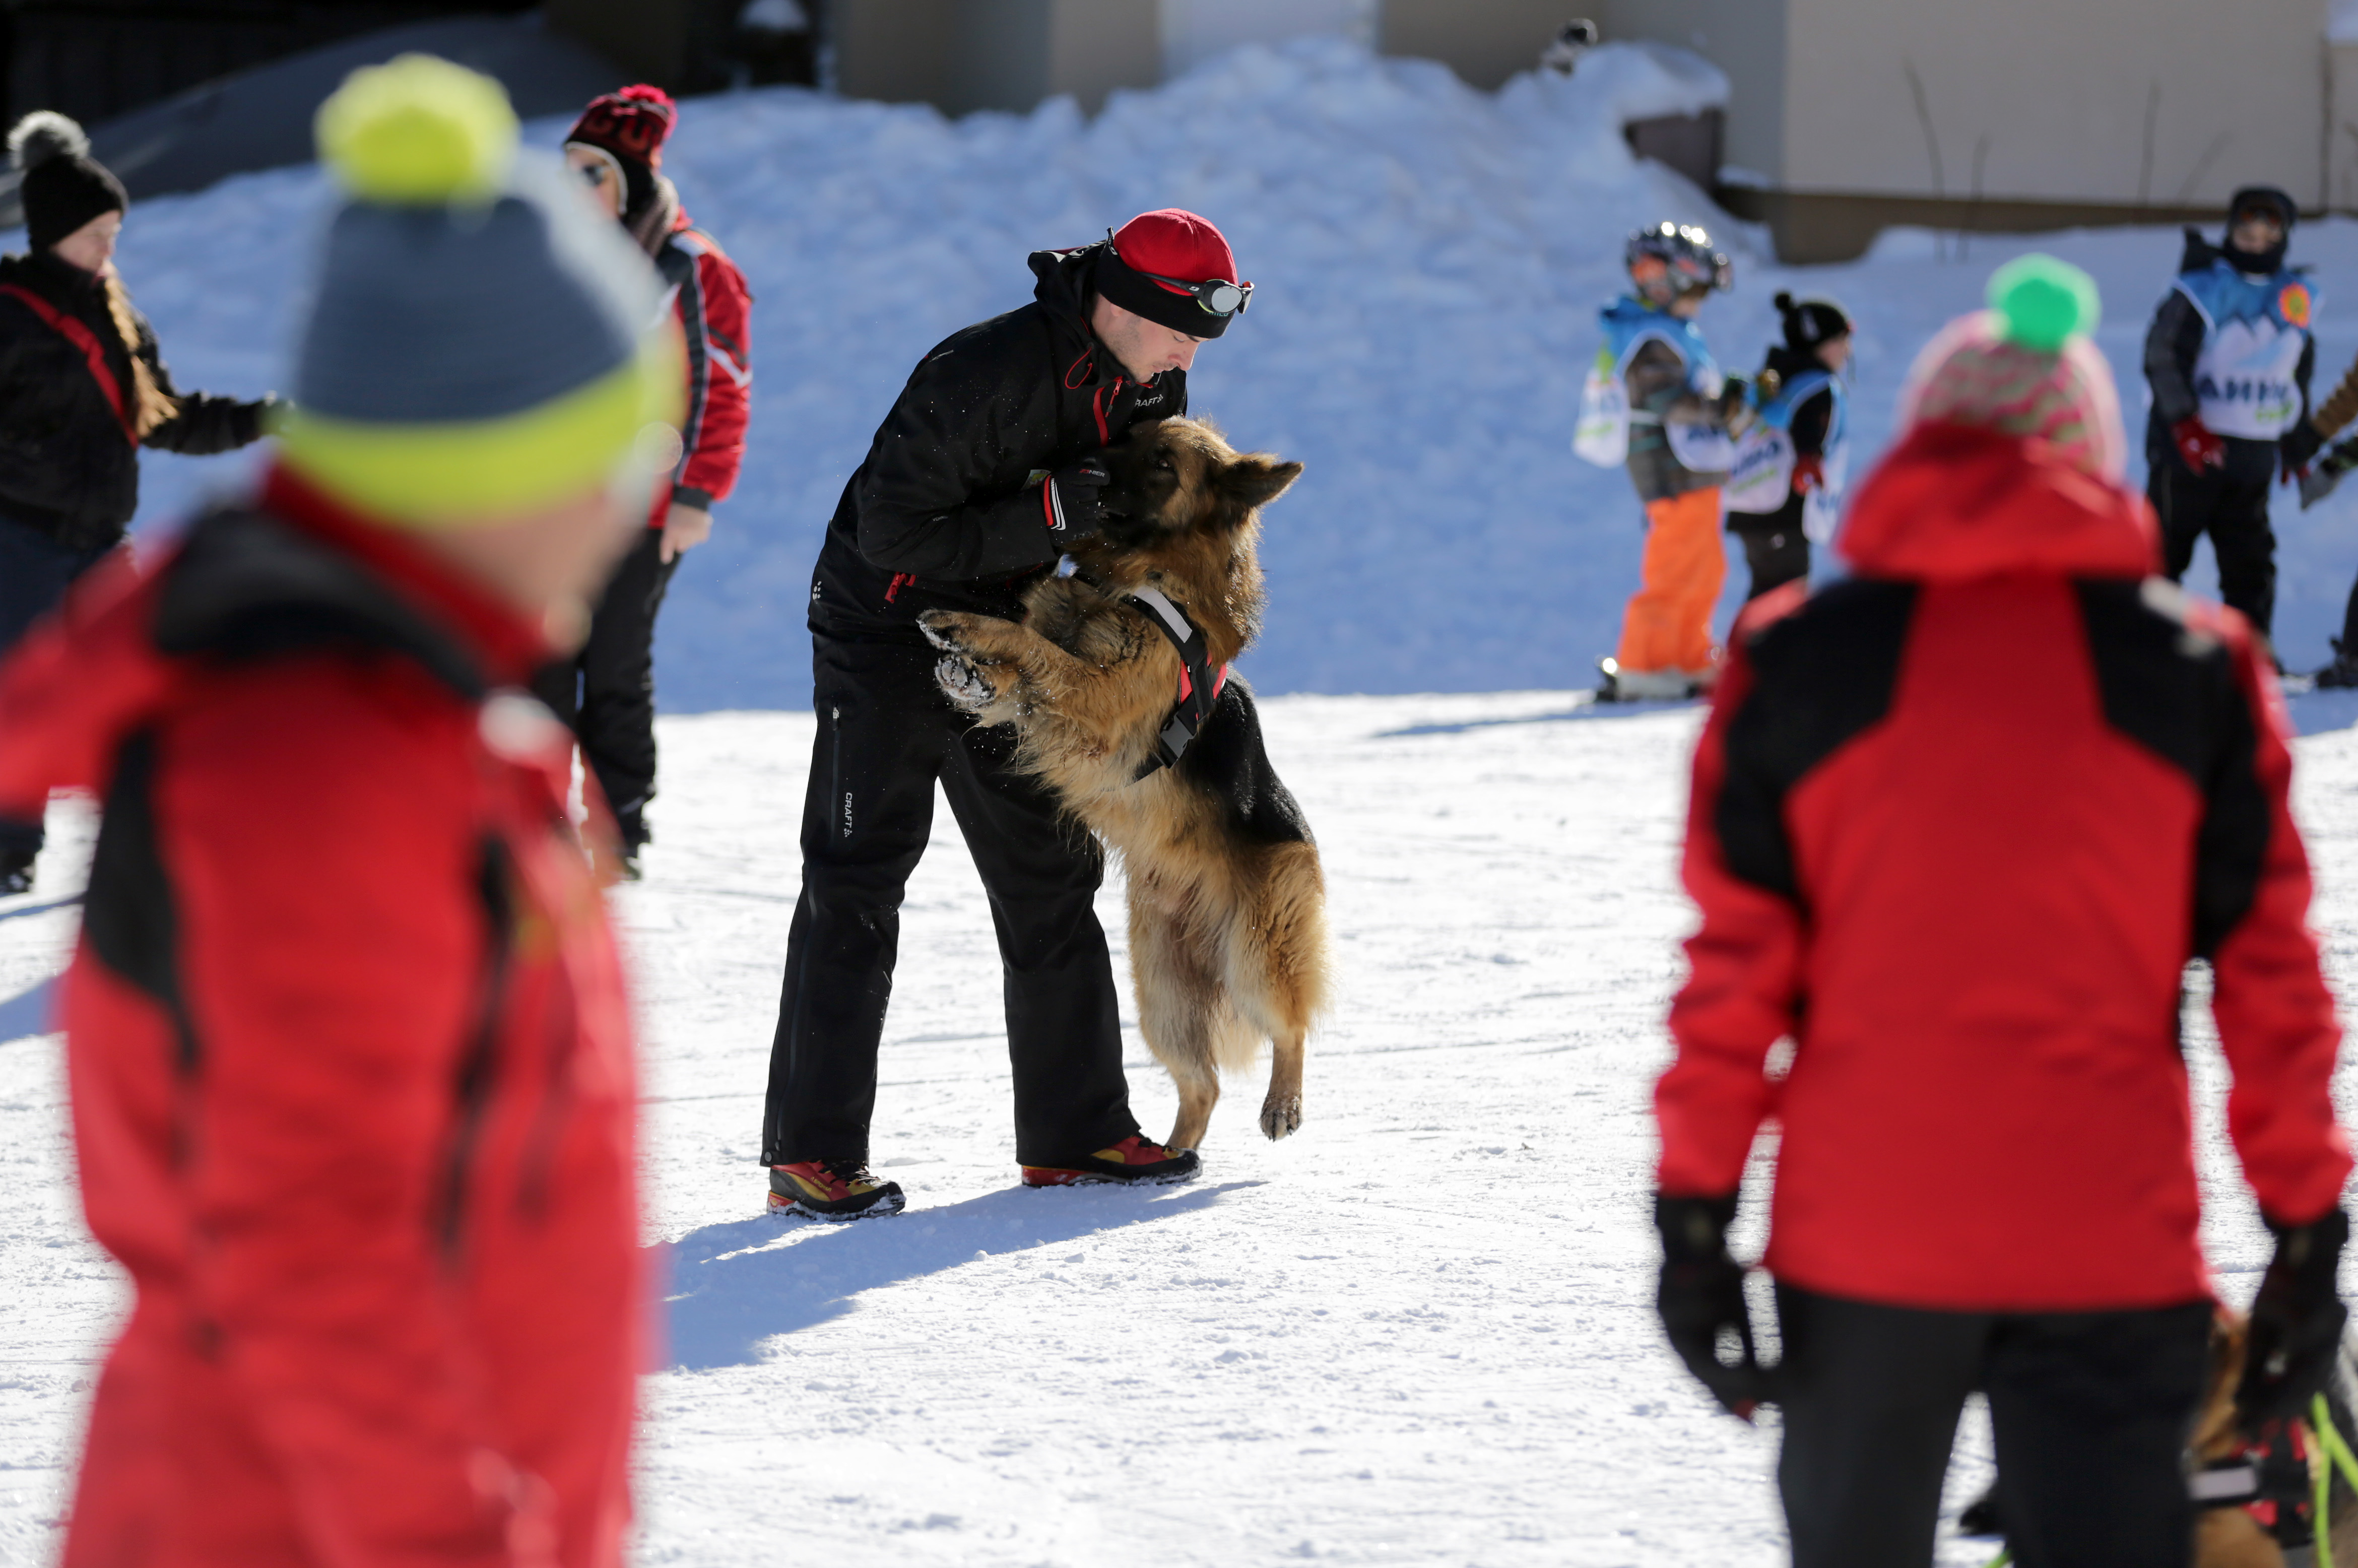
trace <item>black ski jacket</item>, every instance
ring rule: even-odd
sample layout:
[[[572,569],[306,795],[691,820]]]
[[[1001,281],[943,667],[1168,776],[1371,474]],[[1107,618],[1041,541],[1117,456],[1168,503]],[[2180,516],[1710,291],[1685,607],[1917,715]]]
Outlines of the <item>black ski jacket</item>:
[[[118,540],[137,508],[138,457],[114,408],[96,380],[84,352],[15,296],[0,294],[0,516],[33,527],[78,550]],[[142,445],[193,455],[213,454],[243,446],[259,438],[265,402],[176,392],[148,321],[138,316],[139,351],[159,391],[178,403],[179,414],[151,429]],[[23,288],[90,330],[125,398],[131,397],[132,367],[99,277],[44,252],[0,258],[0,284]]]
[[[1787,431],[1798,456],[1823,455],[1832,421],[1833,394],[1832,388],[1823,388],[1793,407]],[[1770,347],[1763,365],[1789,382],[1801,374],[1825,370],[1822,362],[1810,351],[1793,349],[1781,344]]]
[[[922,358],[879,429],[865,461],[847,483],[813,575],[808,620],[816,635],[923,642],[914,619],[925,609],[945,608],[1015,618],[1023,587],[1062,552],[1043,514],[1040,478],[1104,447],[1137,422],[1182,416],[1186,410],[1185,373],[1173,370],[1140,384],[1089,329],[1090,271],[1102,243],[1071,251],[1033,253],[1028,262],[1038,279],[1033,303],[955,333]]]
[[[2181,289],[2172,287],[2158,308],[2144,347],[2143,364],[2152,396],[2145,443],[2149,470],[2166,470],[2178,478],[2191,478],[2176,451],[2171,434],[2174,426],[2199,412],[2191,379],[2208,329],[2201,315]],[[2242,488],[2266,488],[2276,477],[2280,442],[2226,436],[2223,477]],[[2219,253],[2198,231],[2187,229],[2180,274],[2206,267]],[[2307,415],[2316,345],[2312,336],[2298,363],[2295,374]]]

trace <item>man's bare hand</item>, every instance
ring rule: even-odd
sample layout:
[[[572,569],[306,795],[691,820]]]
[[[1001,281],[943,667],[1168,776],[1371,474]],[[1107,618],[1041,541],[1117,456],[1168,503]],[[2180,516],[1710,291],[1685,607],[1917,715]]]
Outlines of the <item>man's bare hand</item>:
[[[687,550],[706,541],[711,533],[711,515],[707,510],[675,502],[668,506],[664,524],[660,556],[661,562],[668,564]]]

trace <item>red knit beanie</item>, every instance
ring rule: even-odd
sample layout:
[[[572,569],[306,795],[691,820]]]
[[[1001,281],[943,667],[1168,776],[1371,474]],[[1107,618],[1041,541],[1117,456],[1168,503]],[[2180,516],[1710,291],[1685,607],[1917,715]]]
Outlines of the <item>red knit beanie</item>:
[[[1201,338],[1220,337],[1232,318],[1213,315],[1184,292],[1142,275],[1153,275],[1192,282],[1241,282],[1231,249],[1218,229],[1206,219],[1184,210],[1168,209],[1140,214],[1115,232],[1095,273],[1097,292],[1118,306],[1170,329]]]
[[[674,126],[676,114],[675,103],[664,90],[649,84],[635,84],[593,99],[565,139],[602,148],[628,166],[634,163],[650,174],[660,173],[663,146]]]

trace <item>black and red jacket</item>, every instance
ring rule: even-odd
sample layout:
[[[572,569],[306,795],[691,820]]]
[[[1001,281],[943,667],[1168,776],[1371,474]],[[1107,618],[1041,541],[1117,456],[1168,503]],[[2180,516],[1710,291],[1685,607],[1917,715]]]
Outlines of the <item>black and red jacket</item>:
[[[1186,409],[1185,373],[1171,370],[1142,384],[1132,379],[1089,328],[1089,271],[1101,244],[1075,251],[1033,253],[1028,262],[1038,279],[1034,303],[957,332],[924,355],[877,432],[867,458],[845,488],[814,573],[809,611],[811,631],[821,635],[893,638],[924,646],[914,618],[924,610],[940,608],[1015,617],[1023,586],[1063,552],[1043,507],[1040,478],[1108,445],[1137,422],[1183,416]]]
[[[2284,1223],[2308,1223],[2337,1201],[2353,1164],[2329,1095],[2340,1030],[2306,921],[2310,874],[2288,805],[2290,757],[2272,673],[2242,620],[2155,579],[2155,526],[2144,498],[2068,468],[2041,445],[1949,425],[1914,431],[1861,488],[1843,539],[1858,576],[1804,600],[1798,589],[1762,599],[1740,626],[1695,762],[1683,877],[1703,914],[1669,1022],[1678,1055],[1657,1087],[1661,1190],[1686,1196],[1732,1193],[1764,1121],[1780,1125],[1768,1264],[1779,1279],[1834,1296],[1935,1310],[2095,1310],[2174,1303],[2206,1294],[2187,1077],[2178,1022],[2187,960],[2209,960],[2214,1011],[2234,1079],[2227,1124],[2263,1211]],[[1768,1065],[1773,1045],[1795,1043],[1788,1070]]]
[[[619,1568],[628,1520],[628,1462],[643,1328],[631,1011],[603,904],[566,816],[571,735],[514,688],[548,655],[535,626],[393,533],[371,526],[281,474],[256,504],[203,517],[151,571],[103,565],[0,665],[0,809],[34,816],[53,787],[88,788],[105,801],[76,955],[61,990],[80,1190],[91,1231],[129,1271],[136,1300],[95,1394],[64,1558],[70,1563],[182,1562]]]
[[[741,272],[711,238],[692,226],[685,213],[653,259],[669,291],[669,301],[684,332],[687,376],[682,457],[670,486],[658,492],[649,526],[661,527],[668,504],[674,501],[708,511],[732,492],[739,474],[749,418],[752,380],[750,331],[751,294]]]

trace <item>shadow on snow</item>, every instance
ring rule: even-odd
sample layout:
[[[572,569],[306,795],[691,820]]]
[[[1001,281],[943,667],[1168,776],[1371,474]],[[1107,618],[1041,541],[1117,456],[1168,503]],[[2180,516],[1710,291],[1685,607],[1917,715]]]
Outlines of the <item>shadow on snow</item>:
[[[17,995],[0,1000],[0,1044],[13,1043],[25,1038],[45,1035],[54,1030],[53,1011],[56,978],[52,977]]]
[[[2309,736],[2358,727],[2358,690],[2329,690],[2305,694],[2288,698],[2287,706],[2298,735]]]
[[[766,1216],[706,1226],[654,1251],[654,1265],[667,1275],[667,1365],[690,1371],[756,1363],[762,1340],[818,1325],[849,1311],[858,1293],[949,1271],[988,1254],[995,1256],[1074,1242],[1090,1236],[1204,1210],[1257,1182],[1233,1182],[1216,1186],[1144,1191],[1109,1186],[995,1192],[944,1207],[913,1210],[898,1217],[838,1224]]]
[[[1464,733],[1488,728],[1567,722],[1628,719],[1700,706],[1701,698],[1680,701],[1637,701],[1605,704],[1585,703],[1568,709],[1548,713],[1414,725],[1376,732],[1371,739],[1406,738]]]

